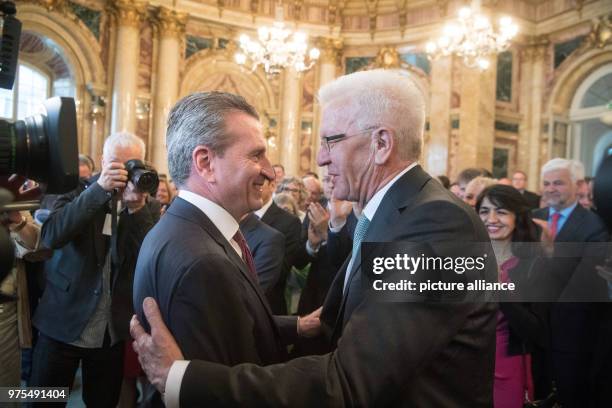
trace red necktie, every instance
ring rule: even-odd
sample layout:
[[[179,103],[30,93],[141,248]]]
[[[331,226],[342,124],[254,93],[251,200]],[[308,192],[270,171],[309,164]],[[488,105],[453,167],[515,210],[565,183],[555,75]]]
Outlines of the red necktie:
[[[256,270],[251,252],[245,239],[240,230],[238,230],[233,238],[238,244],[241,250],[242,254],[242,258],[247,265],[249,271],[255,282],[259,282],[258,281]]]
[[[551,221],[549,224],[549,229],[552,237],[555,238],[557,234],[558,230],[558,224],[560,217],[561,219],[561,215],[558,211],[552,215]]]

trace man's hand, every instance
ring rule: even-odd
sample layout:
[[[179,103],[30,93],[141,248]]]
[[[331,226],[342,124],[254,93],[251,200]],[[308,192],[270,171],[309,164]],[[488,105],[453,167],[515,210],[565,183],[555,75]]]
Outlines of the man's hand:
[[[551,233],[547,221],[542,220],[533,218],[532,221],[541,228],[541,233],[540,240],[545,254],[549,257],[553,256],[554,248],[554,241],[555,237]]]
[[[322,307],[320,307],[312,313],[302,317],[298,318],[297,332],[300,337],[310,338],[318,336],[321,332],[321,325],[320,318]]]
[[[128,179],[128,173],[123,163],[117,162],[110,162],[103,167],[100,175],[97,182],[105,191],[110,192],[116,189],[123,190],[126,186]]]
[[[131,181],[127,181],[127,186],[123,192],[122,201],[124,205],[128,208],[128,213],[132,214],[138,211],[144,207],[146,203],[146,198],[148,193],[139,192]]]
[[[164,393],[167,379],[170,369],[174,361],[185,359],[175,340],[163,321],[157,304],[153,298],[148,297],[143,300],[143,307],[146,318],[151,328],[151,335],[147,334],[144,329],[140,324],[135,314],[130,323],[130,334],[134,338],[133,347],[138,355],[138,359],[150,382],[162,393]]]
[[[333,199],[329,200],[330,223],[332,227],[337,227],[343,225],[353,209],[352,203],[348,201]]]
[[[317,248],[321,242],[327,239],[329,217],[329,213],[318,203],[310,203],[308,215],[309,219],[308,239],[312,248]]]

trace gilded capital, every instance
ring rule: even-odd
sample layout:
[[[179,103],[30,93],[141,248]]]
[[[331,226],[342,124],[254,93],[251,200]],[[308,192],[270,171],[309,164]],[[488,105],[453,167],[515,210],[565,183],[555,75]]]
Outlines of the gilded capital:
[[[154,22],[161,36],[170,37],[168,36],[181,37],[185,30],[185,26],[187,21],[188,15],[185,13],[178,12],[164,7],[159,7],[155,10],[154,17]]]
[[[399,68],[401,64],[401,59],[399,53],[395,48],[391,47],[383,47],[378,53],[375,60],[374,65],[378,68],[390,69],[395,68]]]
[[[140,23],[144,17],[147,9],[147,5],[145,2],[138,0],[113,0],[109,2],[108,10],[116,19],[118,26],[126,26],[139,27]]]
[[[592,26],[591,31],[587,37],[585,41],[586,47],[591,48],[603,48],[607,45],[612,43],[612,13],[606,16],[602,16],[595,20]]]
[[[67,1],[63,0],[38,0],[34,2],[37,3],[44,7],[49,11],[57,11],[63,13],[67,9],[65,9]]]
[[[544,59],[547,54],[549,49],[550,43],[548,36],[544,35],[538,36],[531,36],[526,38],[526,42],[521,49],[520,54],[521,58],[527,61],[533,61],[541,59]]]
[[[321,55],[319,59],[320,63],[328,63],[338,65],[342,62],[340,61],[342,53],[343,46],[343,42],[341,39],[323,38],[318,38],[315,42],[315,46],[320,49]]]

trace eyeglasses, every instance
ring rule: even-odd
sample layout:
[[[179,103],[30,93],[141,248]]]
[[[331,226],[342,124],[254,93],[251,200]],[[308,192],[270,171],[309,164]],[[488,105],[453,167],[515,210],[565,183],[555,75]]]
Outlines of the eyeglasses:
[[[283,189],[281,190],[286,192],[286,191],[294,193],[299,193],[300,191],[301,190],[297,188],[293,188],[286,187],[282,188]]]
[[[333,145],[338,142],[350,137],[355,136],[369,132],[375,129],[377,127],[370,127],[350,135],[345,134],[345,133],[327,136],[321,138],[321,147],[325,147],[328,153],[330,152]]]

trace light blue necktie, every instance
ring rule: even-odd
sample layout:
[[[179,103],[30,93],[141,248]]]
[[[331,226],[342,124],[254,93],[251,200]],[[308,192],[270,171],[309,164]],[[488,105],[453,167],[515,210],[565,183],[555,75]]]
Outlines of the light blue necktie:
[[[352,255],[353,257],[356,255],[362,241],[365,236],[369,226],[370,221],[365,215],[361,215],[356,226],[353,239]]]
[[[359,250],[361,244],[365,236],[369,226],[370,221],[365,215],[361,215],[358,220],[354,233],[351,260],[349,263],[345,276],[344,287],[344,291],[346,291],[348,282],[353,266],[356,261],[355,257],[356,257]]]

